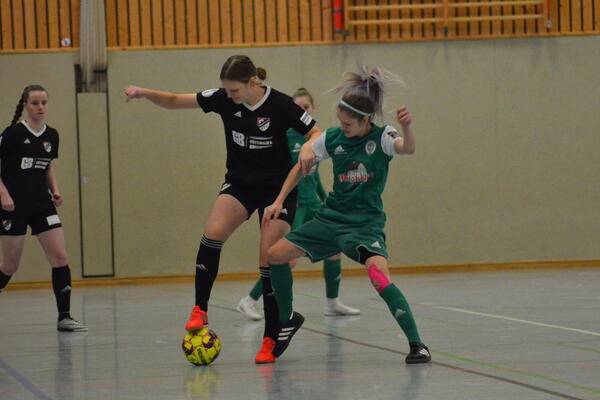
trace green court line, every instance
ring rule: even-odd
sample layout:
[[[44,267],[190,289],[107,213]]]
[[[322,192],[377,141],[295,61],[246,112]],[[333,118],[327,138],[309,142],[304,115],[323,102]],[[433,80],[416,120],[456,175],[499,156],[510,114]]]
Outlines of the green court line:
[[[450,358],[463,361],[488,368],[499,370],[511,373],[530,377],[571,387],[574,388],[600,394],[600,390],[595,389],[565,381],[557,379],[531,373],[498,366],[496,365],[479,361],[470,359],[449,353],[437,350],[437,351],[432,350],[431,352],[443,355]]]
[[[294,295],[297,295],[306,297],[314,299],[320,299],[325,297],[325,295],[321,296],[310,295],[310,294],[299,292],[295,292]]]
[[[599,353],[600,355],[600,350],[584,347],[569,345],[562,343],[553,343],[554,345],[563,347],[575,349],[584,351],[588,352]]]

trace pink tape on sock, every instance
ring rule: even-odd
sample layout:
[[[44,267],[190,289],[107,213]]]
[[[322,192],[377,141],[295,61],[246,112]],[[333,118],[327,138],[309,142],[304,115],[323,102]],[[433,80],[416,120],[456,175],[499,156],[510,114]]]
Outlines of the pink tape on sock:
[[[388,278],[377,268],[375,264],[371,264],[367,269],[368,275],[371,281],[375,288],[379,293],[385,289],[385,288],[391,284]]]

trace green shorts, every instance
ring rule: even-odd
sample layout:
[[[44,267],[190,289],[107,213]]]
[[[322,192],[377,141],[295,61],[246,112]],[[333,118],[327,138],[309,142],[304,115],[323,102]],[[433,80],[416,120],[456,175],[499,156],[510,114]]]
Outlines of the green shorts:
[[[305,223],[284,237],[297,247],[305,251],[312,262],[317,262],[328,258],[342,252],[354,261],[360,262],[359,248],[363,248],[371,252],[388,258],[388,254],[386,249],[384,228],[386,218],[384,213],[376,214],[343,214],[323,206],[313,219]]]
[[[313,204],[307,205],[298,205],[292,227],[292,231],[293,230],[297,229],[305,223],[313,219],[316,214],[322,206],[322,203],[318,202]]]

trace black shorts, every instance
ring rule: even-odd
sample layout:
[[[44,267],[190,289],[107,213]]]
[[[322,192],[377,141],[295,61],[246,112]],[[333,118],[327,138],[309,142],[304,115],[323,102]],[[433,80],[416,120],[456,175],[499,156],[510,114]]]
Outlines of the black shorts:
[[[247,186],[229,182],[225,182],[222,186],[219,194],[227,194],[233,196],[247,209],[249,219],[255,210],[259,212],[259,224],[264,214],[265,208],[271,205],[277,197],[281,188]],[[297,200],[297,190],[294,189],[288,196],[284,202],[282,211],[278,218],[287,222],[292,226],[295,217]]]
[[[4,210],[0,210],[0,218],[2,225],[0,228],[0,236],[18,236],[25,235],[27,231],[27,226],[31,226],[31,234],[36,235],[62,226],[58,215],[56,209],[52,203],[51,203],[39,212],[32,214],[24,215],[13,212],[8,212]]]

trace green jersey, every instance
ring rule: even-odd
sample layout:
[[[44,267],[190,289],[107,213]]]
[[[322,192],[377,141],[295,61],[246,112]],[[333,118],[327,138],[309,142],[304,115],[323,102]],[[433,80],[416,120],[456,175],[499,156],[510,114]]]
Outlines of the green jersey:
[[[317,168],[315,172],[304,177],[298,184],[298,195],[297,202],[299,206],[306,206],[318,204],[321,204],[321,200],[326,197],[325,192],[322,186]],[[289,151],[292,159],[292,163],[295,164],[298,162],[299,153],[303,144],[308,140],[298,133],[293,129],[287,129],[287,138]]]
[[[383,213],[383,203],[381,197],[387,179],[389,163],[396,154],[393,143],[400,138],[395,128],[390,126],[381,127],[373,125],[371,130],[366,136],[359,138],[347,138],[340,127],[330,128],[315,141],[313,148],[318,162],[331,157],[333,164],[334,180],[333,189],[324,204],[329,208],[343,214],[350,212],[367,213]]]

